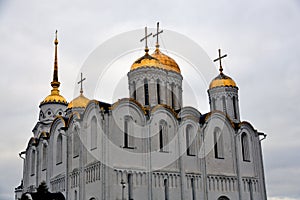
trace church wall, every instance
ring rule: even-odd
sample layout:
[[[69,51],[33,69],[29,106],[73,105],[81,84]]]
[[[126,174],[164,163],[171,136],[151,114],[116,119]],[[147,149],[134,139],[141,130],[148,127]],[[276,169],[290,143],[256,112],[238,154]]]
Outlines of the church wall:
[[[201,200],[203,200],[203,192],[204,194],[202,179],[201,175],[197,174],[192,174],[192,173],[190,174],[186,174],[185,177],[186,182],[185,180],[184,191],[185,189],[184,193],[185,195],[184,199],[189,200],[193,200],[193,195],[194,197],[194,199]]]
[[[216,87],[208,90],[212,110],[220,110],[202,116],[197,109],[189,107],[184,108],[177,114],[177,110],[182,107],[182,74],[153,67],[144,66],[128,73],[130,97],[136,97],[136,101],[129,99],[121,99],[110,106],[94,100],[90,101],[86,108],[67,109],[67,115],[68,119],[54,116],[63,116],[67,106],[57,103],[42,104],[39,120],[33,131],[36,140],[31,140],[26,151],[24,166],[24,184],[25,190],[32,191],[39,185],[42,180],[46,180],[51,192],[61,192],[70,200],[83,200],[100,199],[122,200],[122,190],[124,190],[124,197],[128,200],[134,199],[143,200],[179,199],[192,200],[217,199],[221,196],[226,196],[230,199],[265,199],[265,188],[260,141],[256,131],[246,126],[236,130],[236,125],[231,122],[239,123],[238,88],[234,87]],[[48,153],[47,168],[43,170],[43,138],[36,144],[42,133],[51,131],[47,149]],[[243,159],[241,135],[244,130],[249,137],[249,162]],[[218,140],[217,151],[215,147],[215,131],[217,127],[220,131],[222,140]],[[145,79],[148,86],[149,105],[145,105]],[[59,163],[57,153],[60,148],[62,153]],[[60,147],[58,140],[61,134],[62,147]],[[80,141],[76,142],[75,137],[78,133]],[[158,102],[158,86],[159,88],[160,102]],[[36,156],[33,161],[32,154],[33,150]],[[122,189],[122,179],[126,187]],[[189,134],[193,136],[186,139]],[[234,110],[236,109],[236,120]]]
[[[33,162],[32,161],[32,151],[36,149],[34,146],[31,146],[27,149],[26,154],[26,170],[24,170],[25,174],[24,172],[26,178],[24,180],[24,186],[26,191],[31,191],[36,185],[36,173],[32,173],[32,170],[31,170]],[[36,165],[36,160],[34,163],[35,167]]]
[[[220,118],[212,116],[205,128],[204,132],[205,138],[204,136],[205,153],[206,157],[205,157],[207,173],[212,174],[235,175],[236,173],[235,158],[234,137],[234,130],[228,122],[224,121]],[[223,151],[223,158],[215,158],[214,139],[214,134],[215,128],[219,128],[221,131],[223,143],[221,151]]]
[[[201,133],[199,125],[193,120],[189,119],[187,119],[180,125],[179,130],[179,142],[181,151],[182,167],[184,169],[185,173],[201,173],[201,165],[200,161],[201,155],[199,155],[199,153],[201,146]],[[192,127],[191,132],[187,133],[187,129],[188,127]],[[187,134],[190,134],[189,138]],[[187,140],[192,140],[190,141]],[[188,150],[189,147],[189,152]]]
[[[148,198],[148,174],[144,171],[135,170],[131,170],[115,169],[111,177],[112,177],[111,182],[111,190],[114,191],[111,195],[111,199],[117,199],[121,200],[122,198],[122,186],[121,181],[123,180],[125,184],[124,193],[125,200],[129,198],[129,189],[132,188],[131,191],[131,197],[132,199],[136,199],[147,200]],[[127,181],[129,181],[128,175],[132,176],[130,178],[131,184]]]
[[[163,166],[166,166],[165,170],[178,171],[179,169],[178,159],[180,154],[179,149],[177,132],[178,128],[177,120],[176,120],[171,112],[165,109],[160,109],[152,113],[150,120],[151,149],[152,155],[151,159],[153,170],[159,169]],[[163,146],[160,150],[160,126],[164,126],[162,133],[163,141],[162,140]],[[168,164],[173,163],[170,165]]]

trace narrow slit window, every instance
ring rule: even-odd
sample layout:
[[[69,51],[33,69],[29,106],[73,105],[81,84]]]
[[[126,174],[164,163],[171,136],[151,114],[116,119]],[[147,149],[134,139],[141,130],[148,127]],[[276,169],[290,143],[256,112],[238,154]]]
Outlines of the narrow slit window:
[[[145,105],[149,105],[149,95],[148,86],[148,82],[146,78],[144,81],[144,91],[145,95],[144,93],[145,99]]]
[[[133,200],[133,183],[132,174],[128,174],[127,178],[128,180],[127,179],[128,183],[128,198],[129,200]]]
[[[128,136],[129,138],[128,133],[128,120],[129,119],[125,118],[124,123],[124,146],[125,148],[129,147],[128,142],[129,139]]]
[[[98,130],[97,121],[96,117],[93,117],[91,123],[91,139],[90,137],[91,141],[91,150],[96,149],[97,147],[97,142]]]
[[[164,120],[160,121],[159,126],[159,147],[160,151],[164,152],[165,151],[166,153],[167,149],[168,140],[167,129],[167,124]]]
[[[158,79],[157,82],[157,101],[159,105],[161,103],[160,96],[160,83]]]
[[[136,101],[136,84],[137,83],[133,82],[133,97]]]
[[[43,148],[42,154],[43,158],[42,159],[42,170],[45,170],[47,167],[47,148],[45,144],[44,143],[42,150]]]
[[[223,159],[224,157],[223,139],[223,134],[222,136],[220,129],[216,129],[214,132],[214,148],[215,158]]]
[[[242,149],[242,153],[243,161],[248,161],[249,163],[250,159],[249,144],[248,137],[246,133],[242,133],[241,140]]]
[[[165,200],[169,200],[169,192],[168,179],[164,179],[164,195],[165,199],[164,197]]]
[[[31,175],[35,175],[35,171],[36,159],[36,152],[37,151],[33,150],[31,152]]]
[[[190,156],[195,156],[196,154],[196,149],[195,144],[196,146],[195,139],[195,134],[192,126],[190,125],[189,124],[186,128],[186,141],[187,155]]]
[[[194,178],[191,178],[191,182],[192,194],[192,200],[196,200],[196,196],[195,187],[195,183]]]
[[[226,110],[226,100],[224,95],[222,98],[223,108],[223,112],[226,113],[227,113]]]
[[[62,134],[60,133],[57,137],[57,141],[56,156],[56,163],[58,164],[62,163],[62,144],[63,146],[62,141]]]
[[[234,114],[234,118],[237,119],[237,111],[236,102],[236,98],[234,95],[233,100],[233,108]]]

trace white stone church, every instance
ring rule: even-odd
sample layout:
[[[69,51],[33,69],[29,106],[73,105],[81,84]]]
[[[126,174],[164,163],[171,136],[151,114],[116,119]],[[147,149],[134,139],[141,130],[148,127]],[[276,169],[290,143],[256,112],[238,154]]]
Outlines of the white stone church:
[[[83,95],[82,84],[79,96],[69,103],[60,93],[59,88],[57,54],[58,41],[56,36],[55,43],[55,59],[51,93],[40,103],[39,119],[33,129],[33,134],[26,148],[19,156],[24,159],[22,184],[15,189],[16,200],[21,198],[21,194],[34,192],[41,183],[46,182],[50,192],[61,192],[67,200],[262,200],[267,199],[266,192],[261,145],[261,140],[265,138],[265,134],[257,131],[250,123],[240,119],[238,89],[237,85],[234,80],[224,74],[221,62],[222,57],[219,50],[220,71],[211,82],[208,89],[208,95],[210,106],[210,112],[203,114],[195,108],[182,105],[182,83],[183,77],[176,61],[159,50],[158,38],[155,52],[149,52],[146,41],[145,55],[135,61],[129,69],[128,76],[129,98],[124,98],[112,103],[106,103],[99,100],[91,100]]]

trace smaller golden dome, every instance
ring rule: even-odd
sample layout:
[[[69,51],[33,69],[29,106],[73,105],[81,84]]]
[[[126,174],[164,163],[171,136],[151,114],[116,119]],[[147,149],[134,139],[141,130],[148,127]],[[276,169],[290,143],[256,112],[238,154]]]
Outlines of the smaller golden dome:
[[[130,71],[140,68],[147,67],[152,67],[161,68],[162,64],[159,61],[159,60],[149,55],[147,51],[146,54],[134,62],[131,67]]]
[[[81,94],[69,103],[67,107],[68,109],[75,108],[84,108],[86,107],[90,100],[87,98],[81,93]]]
[[[217,77],[212,80],[209,86],[209,90],[210,89],[217,87],[237,87],[235,82],[232,80],[234,79],[232,79],[221,72]]]
[[[181,73],[180,69],[178,65],[175,61],[175,60],[168,56],[164,54],[157,48],[156,49],[152,55],[151,53],[151,56],[159,60],[163,66],[162,68],[169,71],[173,71],[179,73]]]
[[[50,95],[49,95],[39,104],[41,105],[49,103],[56,103],[67,104],[67,102],[65,98],[59,94],[59,90],[56,88],[52,90]]]

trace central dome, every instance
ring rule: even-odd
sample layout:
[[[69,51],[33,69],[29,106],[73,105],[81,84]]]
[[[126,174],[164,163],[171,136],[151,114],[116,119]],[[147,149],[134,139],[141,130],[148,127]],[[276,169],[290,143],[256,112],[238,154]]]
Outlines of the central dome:
[[[173,71],[179,73],[181,73],[180,69],[178,65],[175,61],[175,60],[168,56],[164,54],[157,48],[156,49],[152,55],[151,53],[151,56],[157,59],[161,62],[162,65],[163,63],[162,69],[164,69],[168,71]]]
[[[180,69],[178,65],[175,61],[175,60],[168,56],[164,54],[157,48],[154,52],[153,54],[149,55],[148,52],[142,57],[135,61],[131,67],[131,71],[139,68],[148,67],[153,67],[163,69],[168,71],[172,71],[177,73],[181,73]]]
[[[149,55],[147,51],[146,54],[134,62],[131,67],[130,71],[140,68],[147,67],[152,67],[161,68],[161,64],[162,65],[159,61],[159,60]]]

